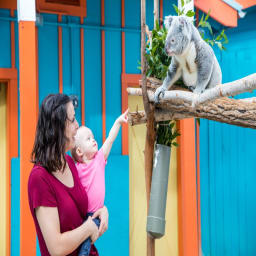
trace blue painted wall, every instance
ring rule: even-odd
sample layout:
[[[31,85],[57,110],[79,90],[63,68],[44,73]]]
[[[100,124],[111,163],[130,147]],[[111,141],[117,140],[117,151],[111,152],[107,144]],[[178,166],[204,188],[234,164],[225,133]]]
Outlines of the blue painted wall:
[[[202,251],[204,256],[235,256],[241,255],[252,256],[256,255],[255,233],[256,225],[255,219],[256,213],[255,199],[256,195],[255,179],[256,180],[254,148],[256,139],[256,131],[251,129],[238,127],[211,121],[201,120],[200,131],[200,167],[201,189],[201,216],[202,238]],[[256,13],[255,8],[247,9],[247,14],[244,19],[240,19],[237,28],[233,29],[228,29],[226,33],[229,39],[229,43],[226,51],[217,54],[223,73],[223,82],[233,81],[253,73],[255,73],[256,61],[256,34],[255,27]],[[255,93],[246,93],[235,98],[255,97]]]

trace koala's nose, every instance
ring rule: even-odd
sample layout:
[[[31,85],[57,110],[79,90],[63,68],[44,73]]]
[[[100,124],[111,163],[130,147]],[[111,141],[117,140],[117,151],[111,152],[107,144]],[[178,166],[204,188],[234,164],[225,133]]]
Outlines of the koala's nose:
[[[165,51],[168,55],[168,48],[169,48],[167,43],[165,46]]]

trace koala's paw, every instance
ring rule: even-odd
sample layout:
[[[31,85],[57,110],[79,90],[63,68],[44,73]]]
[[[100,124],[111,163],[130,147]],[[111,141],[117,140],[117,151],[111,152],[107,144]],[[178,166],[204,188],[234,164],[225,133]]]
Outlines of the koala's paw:
[[[193,93],[198,94],[204,93],[203,92],[204,90],[202,88],[198,87],[196,87],[193,91]]]
[[[158,88],[157,88],[156,92],[155,90],[154,99],[155,103],[158,104],[161,96],[162,98],[164,95],[165,90],[162,86]]]

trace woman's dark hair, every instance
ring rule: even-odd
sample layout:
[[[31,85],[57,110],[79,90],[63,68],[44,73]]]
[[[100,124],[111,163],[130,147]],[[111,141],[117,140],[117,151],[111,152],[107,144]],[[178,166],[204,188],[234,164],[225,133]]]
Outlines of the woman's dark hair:
[[[49,94],[43,101],[40,108],[36,131],[35,140],[31,157],[33,163],[39,164],[45,168],[50,173],[59,170],[63,171],[66,165],[65,154],[65,148],[67,140],[65,135],[65,131],[67,116],[67,104],[73,100],[70,97],[64,94]]]

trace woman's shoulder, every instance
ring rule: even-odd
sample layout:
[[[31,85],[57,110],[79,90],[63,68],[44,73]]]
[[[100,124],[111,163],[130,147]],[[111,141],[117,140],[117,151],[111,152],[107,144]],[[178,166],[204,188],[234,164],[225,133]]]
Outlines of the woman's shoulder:
[[[35,164],[32,169],[30,173],[29,179],[29,183],[30,182],[41,179],[45,179],[49,178],[49,174],[47,170],[42,166],[38,164]]]

